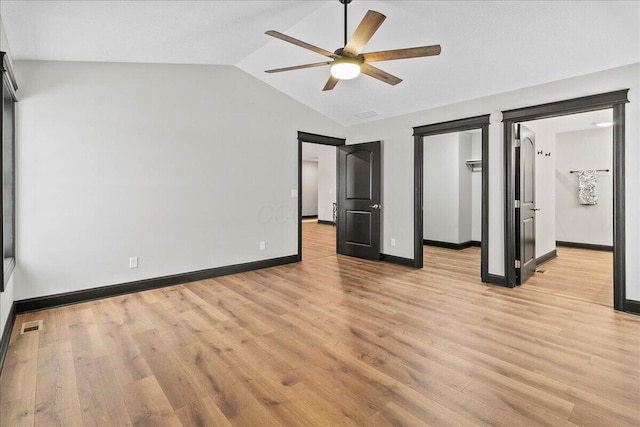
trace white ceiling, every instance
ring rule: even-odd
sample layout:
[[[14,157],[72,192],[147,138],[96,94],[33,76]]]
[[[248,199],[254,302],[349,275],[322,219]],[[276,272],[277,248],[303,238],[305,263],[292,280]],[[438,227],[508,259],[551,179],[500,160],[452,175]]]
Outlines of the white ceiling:
[[[331,51],[343,46],[343,7],[337,0],[323,1],[28,1],[1,0],[0,11],[14,59],[207,64],[234,65],[325,115],[345,125],[374,120],[640,62],[640,1],[535,1],[376,1],[354,0],[349,7],[349,32],[353,31],[369,8],[383,13],[388,17],[364,50],[371,51],[437,44],[442,46],[441,56],[378,63],[378,67],[405,80],[395,87],[365,76],[342,82],[332,91],[321,91],[329,75],[329,67],[324,67],[273,74],[263,73],[266,69],[323,61],[325,57],[265,35],[264,31],[273,29]],[[361,119],[358,114],[373,111],[378,115]]]

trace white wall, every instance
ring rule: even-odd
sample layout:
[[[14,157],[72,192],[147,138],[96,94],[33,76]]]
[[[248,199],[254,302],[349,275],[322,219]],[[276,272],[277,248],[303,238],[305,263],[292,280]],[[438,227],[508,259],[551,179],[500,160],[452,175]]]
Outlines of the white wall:
[[[0,335],[2,334],[13,303],[15,299],[14,296],[14,286],[13,273],[5,287],[4,292],[0,293]],[[0,17],[0,50],[6,52],[10,61],[11,59],[11,55],[9,46],[1,19]],[[16,218],[16,223],[19,223],[19,218]],[[17,130],[16,131],[16,138],[18,137]]]
[[[382,251],[387,254],[413,259],[413,142],[412,127],[491,113],[489,131],[489,274],[504,275],[503,209],[504,191],[503,152],[503,128],[501,111],[623,89],[631,89],[629,93],[630,103],[626,104],[626,217],[630,219],[640,217],[640,156],[640,111],[639,107],[640,73],[640,63],[627,66],[477,99],[470,100],[382,120],[347,127],[347,140],[350,144],[379,139],[383,141],[383,159],[385,171],[383,189],[385,195],[384,208],[384,238]],[[638,222],[628,220],[626,224],[627,260],[640,259],[640,228]],[[627,265],[627,298],[640,300],[640,264],[630,261]],[[390,238],[396,238],[396,246],[391,247]]]
[[[323,145],[317,144],[318,162],[318,220],[333,222],[333,204],[336,200],[336,176],[337,148],[333,146]]]
[[[480,169],[471,173],[471,185],[472,211],[471,215],[472,233],[471,240],[480,242],[482,238],[482,174]],[[471,155],[471,159],[482,159],[482,133],[472,133]]]
[[[302,184],[302,216],[318,216],[318,161],[302,161],[302,174],[301,178]]]
[[[594,205],[580,205],[578,198],[578,176],[569,172],[573,170],[602,169],[613,169],[613,140],[612,127],[579,131],[558,133],[556,139],[556,150],[557,154],[555,179],[556,183],[556,240],[560,241],[612,246],[613,242],[613,176],[611,172],[597,174],[598,182],[598,203]]]
[[[423,138],[424,167],[423,230],[424,239],[442,242],[460,243],[459,216],[459,181],[460,177],[458,165],[459,161],[459,133],[447,133]]]
[[[459,230],[458,243],[465,243],[472,240],[472,172],[466,165],[466,161],[471,159],[472,147],[472,140],[471,135],[467,132],[459,132],[458,137],[459,155],[456,164],[459,176],[459,189],[458,193],[459,207]]]
[[[536,239],[535,257],[542,257],[556,249],[556,237],[556,187],[555,176],[557,156],[556,137],[559,127],[557,119],[545,119],[522,123],[535,133],[535,207],[541,210],[535,212],[536,229],[535,233]],[[536,154],[541,150],[543,154]],[[550,156],[544,155],[551,152]]]
[[[17,155],[18,204],[16,300],[296,254],[297,250],[297,199],[291,197],[291,189],[297,189],[297,130],[342,137],[345,128],[232,66],[220,66],[18,61],[14,65],[21,82],[17,127],[20,139]],[[139,269],[128,269],[128,257],[139,256]],[[259,251],[259,241],[266,241],[266,250]]]
[[[472,135],[467,132],[454,132],[445,134],[429,136],[423,139],[424,182],[423,191],[423,203],[424,207],[423,224],[423,239],[449,243],[465,243],[472,240],[473,228],[472,217],[473,213],[472,184],[472,173],[466,165],[466,161],[472,158]]]

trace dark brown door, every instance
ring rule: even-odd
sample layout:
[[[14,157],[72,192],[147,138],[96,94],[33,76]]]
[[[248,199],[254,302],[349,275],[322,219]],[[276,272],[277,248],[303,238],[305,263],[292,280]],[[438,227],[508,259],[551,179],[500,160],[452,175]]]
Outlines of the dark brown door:
[[[515,167],[516,227],[516,260],[520,260],[520,268],[516,268],[517,285],[525,283],[534,273],[536,266],[535,249],[536,245],[535,236],[535,175],[535,135],[531,130],[520,124],[516,124],[515,135],[516,141],[520,142],[515,147]]]
[[[338,223],[337,238],[338,253],[366,259],[379,260],[380,256],[381,194],[380,174],[381,156],[380,141],[368,143],[340,146],[338,160],[338,192],[337,196],[338,208]]]

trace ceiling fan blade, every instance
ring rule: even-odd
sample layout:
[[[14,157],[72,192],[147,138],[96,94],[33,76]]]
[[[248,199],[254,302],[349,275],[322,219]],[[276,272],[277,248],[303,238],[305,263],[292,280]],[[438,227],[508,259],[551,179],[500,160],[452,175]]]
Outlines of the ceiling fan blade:
[[[269,73],[275,73],[279,72],[295,70],[309,68],[322,66],[331,64],[331,61],[326,61],[328,62],[323,62],[308,64],[301,65],[288,67],[276,69],[267,70],[264,72]]]
[[[326,91],[331,90],[336,86],[339,81],[340,80],[332,75],[331,75],[329,79],[325,85],[323,89],[323,91]]]
[[[337,59],[338,55],[323,49],[291,37],[281,33],[273,30],[269,30],[264,33],[271,36],[304,48],[315,52],[328,57]]]
[[[342,51],[353,56],[357,56],[361,51],[386,18],[386,16],[378,12],[371,10],[369,10]]]
[[[361,71],[362,73],[382,81],[391,85],[396,85],[403,80],[395,76],[368,64],[365,63],[361,65]]]
[[[426,46],[392,50],[364,53],[363,55],[364,61],[368,63],[401,59],[421,57],[440,55],[441,51],[441,45],[432,45],[430,46]]]

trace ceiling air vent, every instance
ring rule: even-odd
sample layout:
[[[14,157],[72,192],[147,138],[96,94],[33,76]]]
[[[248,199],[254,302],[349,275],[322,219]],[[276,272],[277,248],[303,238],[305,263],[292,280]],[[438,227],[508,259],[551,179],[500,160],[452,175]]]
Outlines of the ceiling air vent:
[[[378,116],[379,115],[376,111],[370,110],[371,111],[367,111],[355,114],[355,116],[361,119],[365,119]]]

